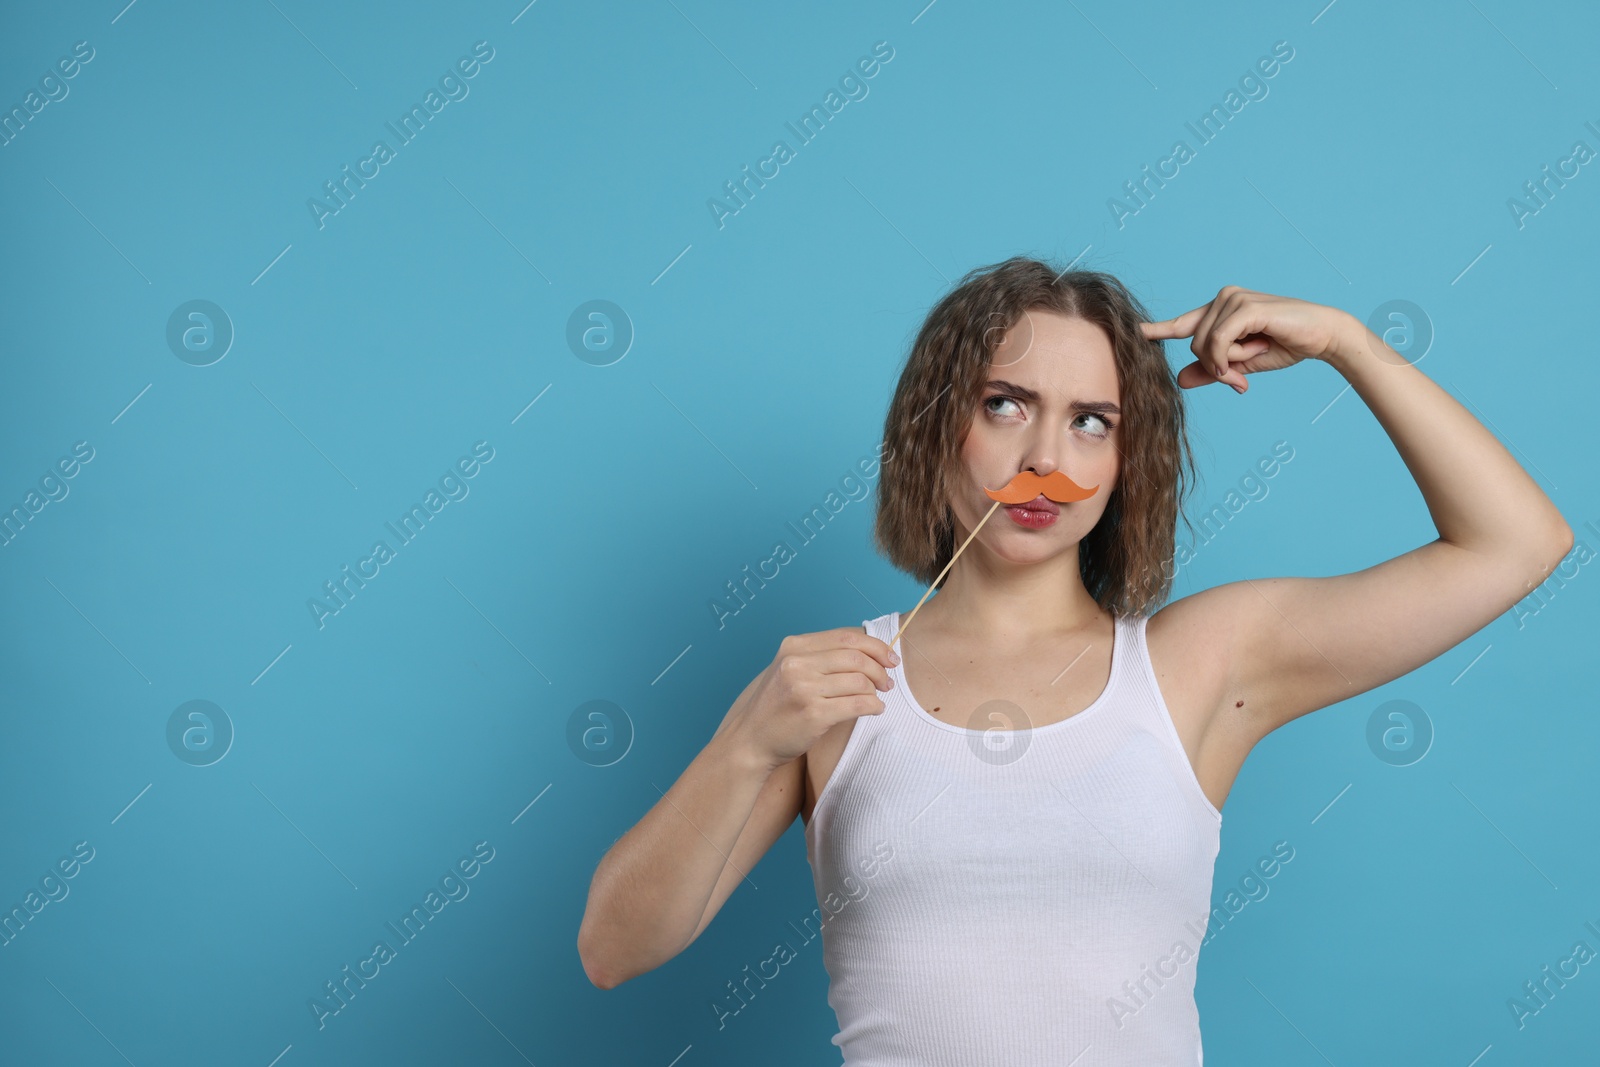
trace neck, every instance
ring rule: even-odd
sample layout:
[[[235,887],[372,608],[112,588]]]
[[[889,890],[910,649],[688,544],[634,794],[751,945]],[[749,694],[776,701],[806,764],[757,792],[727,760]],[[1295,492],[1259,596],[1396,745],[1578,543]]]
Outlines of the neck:
[[[1077,546],[1053,560],[1038,564],[1017,564],[998,559],[974,544],[958,559],[942,587],[922,607],[916,622],[967,641],[999,644],[1008,647],[1026,647],[1038,640],[1090,627],[1107,614],[1084,588],[1080,574]]]

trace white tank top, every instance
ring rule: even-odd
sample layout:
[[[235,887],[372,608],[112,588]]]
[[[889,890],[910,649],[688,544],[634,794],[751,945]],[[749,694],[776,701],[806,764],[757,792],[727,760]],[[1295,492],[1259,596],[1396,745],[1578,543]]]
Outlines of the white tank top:
[[[1222,816],[1200,788],[1157,685],[1145,642],[1146,616],[1116,616],[1109,682],[1089,708],[1057,722],[1018,731],[1014,715],[983,731],[940,721],[915,703],[900,667],[893,668],[882,714],[860,716],[804,830],[817,895],[824,959],[845,1067],[1079,1067],[1201,1065],[1203,1060],[1194,989],[1198,954],[1206,926]],[[897,630],[899,614],[864,621],[868,633],[888,642]]]

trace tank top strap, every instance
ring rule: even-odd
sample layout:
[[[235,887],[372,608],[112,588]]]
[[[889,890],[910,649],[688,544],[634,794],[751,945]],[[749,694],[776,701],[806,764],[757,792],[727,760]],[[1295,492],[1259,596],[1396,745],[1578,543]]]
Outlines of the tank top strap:
[[[853,734],[877,733],[884,729],[884,720],[901,719],[906,716],[904,688],[898,682],[899,668],[890,668],[888,673],[892,684],[891,690],[877,694],[885,703],[884,713],[877,715],[866,715],[858,718]],[[888,643],[895,634],[896,613],[889,613],[873,619],[863,620],[862,624],[869,635]],[[904,657],[905,653],[901,647],[895,647],[895,651]],[[861,747],[852,740],[849,747],[853,749]]]
[[[1163,750],[1163,761],[1191,799],[1212,819],[1220,823],[1222,815],[1203,792],[1156,677],[1147,640],[1148,615],[1114,614],[1115,632],[1109,676],[1103,693],[1089,708],[1108,729],[1139,732],[1153,738]],[[889,671],[895,685],[889,692],[880,694],[886,705],[883,715],[862,716],[854,732],[862,737],[847,744],[846,755],[854,756],[857,750],[868,748],[868,737],[887,731],[908,730],[920,735],[924,726],[938,723],[918,708],[904,681],[903,664]],[[894,635],[901,617],[892,612],[863,622],[866,632],[888,643]],[[1028,740],[1053,737],[1054,724],[1048,724]],[[946,724],[941,729],[958,734],[967,732],[958,726]]]
[[[1193,800],[1213,819],[1220,823],[1222,815],[1205,794],[1191,763],[1157,678],[1147,641],[1148,615],[1118,616],[1119,636],[1129,639],[1128,655],[1122,658],[1123,677],[1121,682],[1136,699],[1124,700],[1125,704],[1147,730],[1162,742],[1169,767]]]
[[[908,654],[903,639],[894,649],[902,658],[902,663],[888,669],[891,686],[890,691],[877,693],[886,705],[881,715],[862,716],[858,721],[856,733],[876,733],[888,730],[919,730],[918,720],[927,718],[915,710],[914,701],[904,676],[904,661]],[[904,617],[896,612],[891,612],[863,622],[868,634],[889,643],[899,629]]]
[[[1153,672],[1146,640],[1147,615],[1116,615],[1117,639],[1123,646],[1115,657],[1120,675],[1119,683],[1125,690],[1125,703],[1129,703],[1132,717],[1145,729],[1166,741],[1171,724],[1164,710],[1154,704],[1150,697],[1160,694],[1150,683]],[[1127,702],[1126,697],[1135,694],[1143,698]]]
[[[1003,738],[936,718],[912,700],[900,666],[892,670],[883,713],[859,716],[804,831],[819,909],[795,931],[806,940],[819,932],[838,1031],[832,1039],[847,1064],[1055,1064],[1080,1055],[1081,1064],[1203,1064],[1194,986],[1220,840],[1220,815],[1209,810],[1160,693],[1146,647],[1144,617],[1117,616],[1110,675],[1101,697],[1080,712]],[[865,632],[888,643],[900,618],[892,613],[863,622]]]

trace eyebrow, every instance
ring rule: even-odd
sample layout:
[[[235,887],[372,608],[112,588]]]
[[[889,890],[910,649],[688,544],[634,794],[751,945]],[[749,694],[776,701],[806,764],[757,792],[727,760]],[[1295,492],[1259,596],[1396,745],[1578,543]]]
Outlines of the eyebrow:
[[[994,388],[1013,395],[1020,399],[1036,403],[1042,400],[1042,395],[1033,389],[1000,379],[991,379],[985,383],[986,387]],[[1106,401],[1092,401],[1078,400],[1069,405],[1076,410],[1104,414],[1122,414],[1117,404]]]

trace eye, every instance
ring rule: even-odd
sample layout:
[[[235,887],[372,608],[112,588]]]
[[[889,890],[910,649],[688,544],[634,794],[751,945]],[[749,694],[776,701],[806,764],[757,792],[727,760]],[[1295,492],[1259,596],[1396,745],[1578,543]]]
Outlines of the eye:
[[[1003,394],[997,394],[984,399],[984,410],[998,421],[1017,421],[1023,416],[1022,401],[1015,397]],[[1073,426],[1095,439],[1105,439],[1114,428],[1116,424],[1103,416],[1093,412],[1081,412],[1073,421]],[[1086,426],[1081,424],[1081,420],[1093,420]]]
[[[997,394],[986,399],[984,403],[985,410],[992,415],[1004,417],[1011,417],[1012,413],[1002,410],[996,410],[995,403],[1010,404],[1020,412],[1020,403],[1016,398],[1001,394]]]
[[[1085,431],[1094,437],[1104,438],[1115,428],[1115,424],[1098,414],[1091,412],[1081,412],[1077,419],[1088,419],[1093,420],[1100,425],[1102,429]],[[1079,420],[1075,419],[1075,423]]]

